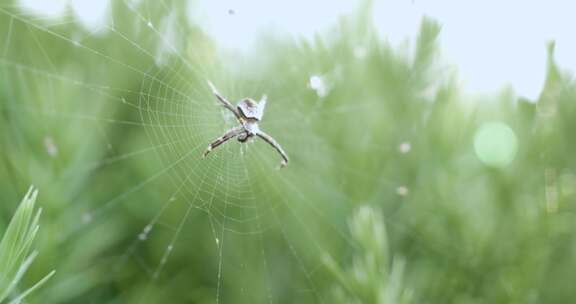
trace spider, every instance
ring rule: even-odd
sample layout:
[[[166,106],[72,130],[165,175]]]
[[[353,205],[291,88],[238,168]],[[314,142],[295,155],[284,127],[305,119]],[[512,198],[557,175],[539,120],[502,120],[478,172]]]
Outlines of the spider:
[[[245,143],[254,136],[257,136],[269,144],[281,155],[282,159],[280,167],[286,166],[289,160],[287,155],[279,144],[271,136],[260,130],[258,124],[262,119],[267,98],[264,94],[257,104],[253,99],[248,98],[244,98],[237,104],[236,108],[225,98],[220,94],[212,83],[209,80],[208,83],[213,93],[220,103],[228,110],[234,114],[240,125],[227,131],[223,135],[212,142],[207,148],[203,155],[204,158],[214,149],[232,138],[237,137],[238,142]]]

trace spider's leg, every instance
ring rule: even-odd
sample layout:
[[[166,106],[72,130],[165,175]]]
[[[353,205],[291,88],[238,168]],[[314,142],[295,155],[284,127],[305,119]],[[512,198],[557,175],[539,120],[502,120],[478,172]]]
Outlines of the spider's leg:
[[[259,131],[256,135],[258,136],[269,144],[274,148],[275,148],[282,158],[281,167],[283,167],[287,165],[289,160],[287,155],[282,148],[274,139],[274,138],[267,134],[261,131]]]
[[[240,126],[229,130],[223,135],[212,142],[207,148],[203,155],[203,157],[205,157],[214,149],[229,140],[240,134],[244,131],[243,127]]]
[[[213,93],[223,106],[234,114],[236,118],[240,121],[241,119],[240,115],[235,107],[224,97],[220,94],[213,84],[209,81],[208,80],[208,84]]]

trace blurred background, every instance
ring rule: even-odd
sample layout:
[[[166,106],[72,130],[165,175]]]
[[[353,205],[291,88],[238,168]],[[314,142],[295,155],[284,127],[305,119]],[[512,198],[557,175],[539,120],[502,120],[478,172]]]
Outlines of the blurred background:
[[[57,274],[26,300],[30,303],[568,303],[576,297],[573,284],[576,255],[574,210],[576,195],[576,163],[572,155],[576,148],[569,134],[576,131],[576,86],[570,72],[576,67],[569,8],[559,0],[536,6],[513,0],[505,5],[492,1],[472,6],[455,5],[442,1],[290,1],[0,0],[0,235],[31,183],[39,189],[38,205],[44,209],[35,246],[40,254],[25,277],[22,289],[54,269]],[[291,158],[289,166],[279,171],[280,157],[261,140],[243,144],[232,140],[202,159],[205,146],[235,124],[234,117],[219,106],[206,81],[210,81],[231,101],[268,95],[268,102],[261,128],[278,140]]]

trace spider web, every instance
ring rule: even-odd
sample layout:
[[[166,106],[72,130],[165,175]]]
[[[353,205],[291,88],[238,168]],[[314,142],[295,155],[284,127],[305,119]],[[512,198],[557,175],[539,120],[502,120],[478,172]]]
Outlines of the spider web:
[[[120,297],[127,302],[159,302],[173,281],[181,284],[178,276],[193,269],[212,274],[210,278],[187,278],[190,283],[208,289],[190,291],[201,298],[207,293],[215,303],[258,302],[274,303],[290,292],[293,302],[323,302],[322,289],[314,280],[321,265],[319,257],[333,243],[351,245],[335,215],[342,206],[329,205],[333,199],[315,191],[331,162],[316,161],[327,145],[310,130],[311,122],[321,109],[302,104],[298,98],[307,89],[303,78],[302,90],[286,97],[274,93],[282,91],[282,81],[258,78],[258,73],[245,73],[255,62],[237,55],[232,62],[196,51],[193,46],[175,46],[156,24],[162,23],[149,12],[157,10],[169,15],[174,8],[164,2],[154,5],[147,1],[135,6],[131,3],[119,2],[129,21],[115,19],[107,26],[105,35],[114,37],[117,44],[113,46],[99,44],[100,36],[66,28],[76,20],[67,15],[56,20],[25,15],[16,6],[5,4],[0,7],[0,15],[4,20],[0,65],[6,74],[17,80],[9,90],[20,103],[14,113],[35,121],[35,127],[45,127],[45,134],[56,134],[63,128],[77,129],[83,138],[59,139],[76,142],[78,157],[69,157],[72,169],[60,168],[53,182],[37,181],[46,188],[65,189],[72,184],[68,211],[60,219],[66,228],[60,232],[60,242],[73,249],[82,244],[95,248],[85,254],[97,261],[66,269],[61,276],[73,278],[76,272],[87,273],[98,267],[112,267],[108,282],[102,282],[96,298]],[[209,78],[231,100],[267,93],[270,100],[262,127],[285,147],[293,160],[288,169],[278,170],[279,156],[268,146],[260,142],[241,145],[232,141],[218,148],[205,159],[200,156],[209,142],[234,125],[233,117],[218,106],[206,83]],[[63,61],[49,48],[55,44],[68,47],[69,61],[91,62],[85,69],[54,63]],[[105,190],[101,185],[111,180],[123,185],[136,165],[142,168],[146,179],[131,180],[129,185]],[[124,228],[140,225],[142,229],[117,236],[105,226],[119,218],[128,222]],[[129,286],[128,282],[142,276],[146,277],[145,294],[137,293],[138,288],[126,288],[110,297],[110,286]],[[163,64],[158,64],[157,43],[163,44],[171,55]],[[120,129],[135,138],[113,139],[114,131]],[[128,61],[116,51],[126,49],[136,58]],[[311,159],[315,159],[315,168],[302,168]],[[55,145],[52,138],[43,138],[46,146]],[[22,43],[36,46],[32,49],[20,49]],[[16,28],[26,35],[17,37],[12,34]],[[41,92],[47,92],[41,100],[34,97]],[[122,73],[123,79],[114,78],[113,73]],[[23,130],[19,136],[26,138],[28,130]],[[184,266],[174,261],[191,261]],[[61,96],[63,89],[71,93]],[[116,256],[118,246],[122,254]],[[194,256],[182,257],[191,252]]]

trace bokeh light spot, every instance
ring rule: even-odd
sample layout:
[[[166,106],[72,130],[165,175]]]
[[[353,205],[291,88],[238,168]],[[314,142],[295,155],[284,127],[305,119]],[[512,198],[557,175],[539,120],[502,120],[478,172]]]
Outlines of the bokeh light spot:
[[[506,124],[499,122],[489,122],[482,125],[475,134],[474,145],[475,152],[480,161],[489,166],[496,167],[504,167],[510,164],[513,160],[517,151],[517,138],[513,130]]]

